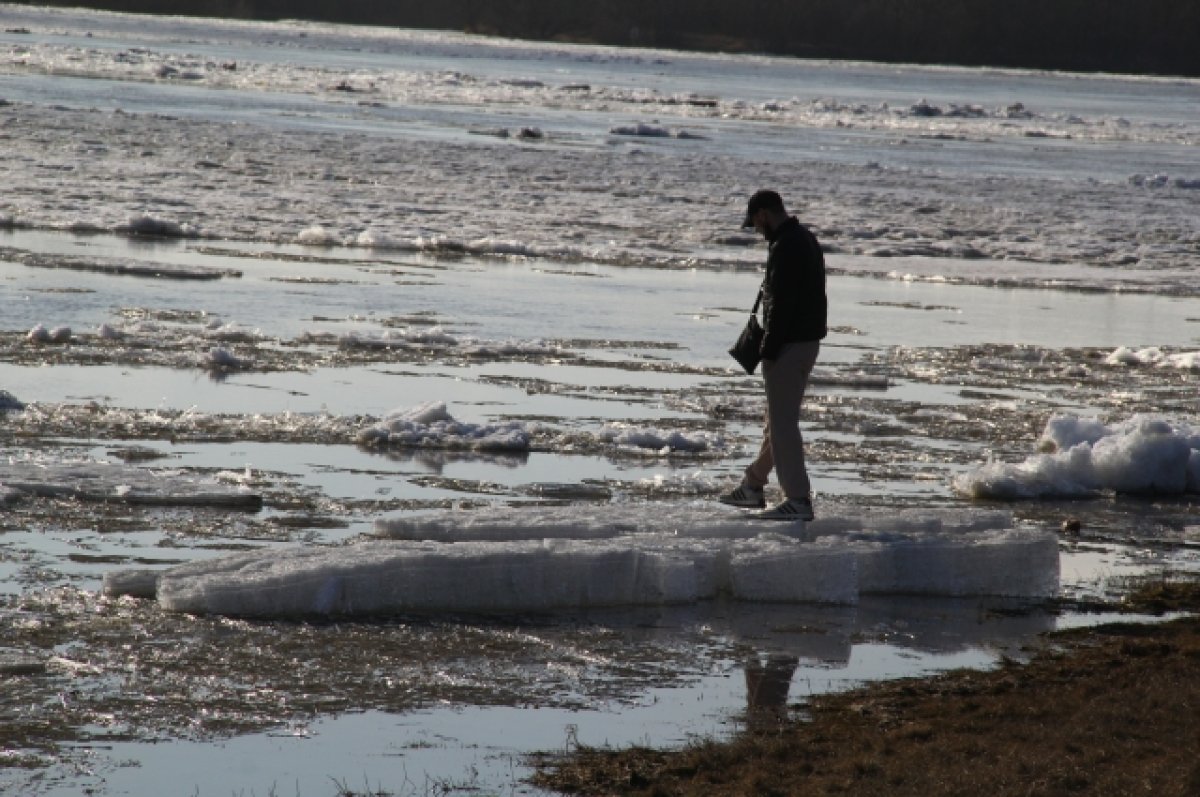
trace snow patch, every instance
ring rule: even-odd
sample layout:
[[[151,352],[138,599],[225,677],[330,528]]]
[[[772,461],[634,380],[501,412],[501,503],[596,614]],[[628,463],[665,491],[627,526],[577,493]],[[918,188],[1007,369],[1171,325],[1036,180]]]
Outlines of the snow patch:
[[[378,423],[360,431],[356,438],[359,444],[370,447],[388,447],[437,448],[485,451],[528,451],[534,427],[520,421],[497,424],[474,424],[457,421],[449,413],[444,402],[430,402],[416,407],[393,410]]]
[[[1200,429],[1148,415],[1140,415],[1110,427],[1096,420],[1069,416],[1057,416],[1049,420],[1039,443],[1041,452],[1020,463],[991,462],[955,478],[954,487],[961,494],[975,498],[1003,499],[1068,498],[1088,496],[1104,491],[1135,494],[1167,494],[1200,493]]]

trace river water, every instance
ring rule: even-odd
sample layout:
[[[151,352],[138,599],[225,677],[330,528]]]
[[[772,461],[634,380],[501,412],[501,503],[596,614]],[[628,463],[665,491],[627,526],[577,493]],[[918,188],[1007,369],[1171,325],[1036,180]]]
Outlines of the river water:
[[[826,245],[832,317],[803,423],[821,513],[1011,509],[1019,525],[1055,529],[1070,516],[1084,529],[1060,544],[1063,598],[1112,597],[1127,577],[1196,568],[1200,531],[1195,493],[972,502],[953,485],[990,458],[1017,463],[1035,454],[1047,419],[1064,413],[1116,423],[1147,415],[1196,424],[1197,372],[1185,359],[1116,362],[1118,348],[1177,356],[1200,350],[1200,81],[823,62],[518,42],[435,32],[132,16],[0,5],[0,159],[8,187],[0,200],[0,387],[19,403],[3,413],[4,480],[75,489],[120,467],[119,478],[153,483],[160,506],[4,494],[0,518],[1,791],[16,794],[138,794],[527,793],[525,753],[584,744],[674,744],[741,728],[755,676],[784,678],[793,711],[812,693],[1020,656],[1037,634],[1097,617],[1002,599],[870,596],[854,607],[735,603],[578,611],[515,617],[403,616],[341,622],[257,621],[169,614],[150,602],[101,595],[104,574],[127,567],[163,568],[243,549],[354,544],[382,517],[544,502],[644,504],[648,514],[711,497],[736,479],[757,442],[761,387],[724,354],[752,303],[763,246],[737,227],[747,194],[774,185]],[[462,424],[518,424],[533,431],[530,450],[486,453],[449,444],[381,450],[355,445],[356,434],[393,410],[440,402]],[[197,485],[262,494],[261,512],[171,503]],[[30,340],[36,327],[71,330],[69,343]]]

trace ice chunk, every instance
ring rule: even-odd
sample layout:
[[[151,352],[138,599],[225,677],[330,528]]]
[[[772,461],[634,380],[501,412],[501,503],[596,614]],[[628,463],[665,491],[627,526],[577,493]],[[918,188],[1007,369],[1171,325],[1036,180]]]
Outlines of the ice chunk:
[[[1053,534],[1031,534],[1009,529],[1001,533],[918,537],[897,541],[870,543],[860,550],[858,582],[861,593],[908,594],[929,594],[951,596],[987,595],[1021,597],[1051,596],[1058,590],[1059,574],[1057,541]]]
[[[1153,365],[1158,367],[1173,368],[1184,370],[1193,370],[1200,369],[1200,351],[1192,352],[1180,352],[1172,354],[1167,353],[1158,347],[1151,347],[1135,350],[1125,347],[1118,347],[1104,360],[1107,365]]]
[[[1139,415],[1119,424],[1108,426],[1097,421],[1066,416],[1050,418],[1041,438],[1043,453],[1032,456],[1020,463],[991,462],[956,478],[953,485],[959,492],[972,497],[1012,499],[1054,497],[1076,497],[1106,490],[1125,493],[1174,494],[1199,492],[1200,430],[1153,416]]]
[[[143,571],[111,575],[105,582],[106,593],[145,595],[152,585],[160,605],[169,610],[257,617],[320,615],[371,615],[419,611],[523,612],[567,608],[688,603],[723,596],[750,601],[855,603],[862,592],[1041,597],[1054,594],[1058,584],[1057,538],[1053,532],[1013,528],[1008,513],[915,513],[880,511],[860,518],[842,517],[808,525],[766,523],[696,505],[655,503],[605,506],[531,507],[473,512],[461,511],[377,524],[402,539],[371,541],[348,546],[271,549],[181,565],[160,572],[156,580]]]
[[[174,473],[100,462],[60,463],[35,463],[19,461],[0,465],[0,483],[23,496],[50,498],[67,498],[78,501],[120,503],[135,505],[207,507],[256,511],[262,508],[262,496],[243,489],[230,488],[180,472]]]
[[[596,436],[601,442],[635,448],[671,452],[677,451],[690,452],[700,452],[724,447],[724,440],[721,435],[709,432],[700,431],[685,433],[679,431],[663,432],[653,428],[637,427],[622,423],[606,425]]]
[[[36,324],[26,335],[27,340],[34,343],[50,343],[50,334],[48,329],[42,324]]]
[[[504,612],[592,606],[650,605],[696,601],[702,596],[695,560],[629,545],[525,542],[500,545],[489,543],[456,544],[376,542],[341,548],[296,549],[240,555],[167,570],[158,579],[158,601],[168,610],[260,617],[319,615],[370,615],[414,611],[471,611]]]
[[[443,402],[431,402],[417,407],[394,410],[378,423],[359,432],[357,439],[360,444],[368,446],[392,446],[464,449],[487,451],[525,451],[529,449],[533,428],[524,422],[511,422],[499,424],[474,424],[455,421]]]
[[[855,550],[830,548],[825,550],[793,543],[772,545],[766,542],[753,547],[741,546],[731,556],[728,593],[739,600],[782,602],[815,602],[841,604],[852,604],[858,601],[858,554]]]
[[[621,125],[612,127],[609,132],[613,135],[645,137],[670,137],[671,133],[669,129],[660,125],[653,125],[639,122],[631,125]]]
[[[1186,490],[1189,459],[1193,451],[1190,441],[1164,420],[1141,416],[1123,427],[1120,432],[1100,439],[1092,446],[1092,458],[1096,478],[1105,488],[1127,493],[1181,493]]]
[[[313,225],[301,231],[296,237],[296,243],[307,246],[315,246],[328,247],[335,246],[340,242],[336,234],[319,225]]]
[[[102,593],[108,596],[118,596],[125,595],[139,598],[154,599],[157,593],[157,585],[160,572],[155,570],[143,569],[136,570],[110,571],[103,576]]]
[[[1097,420],[1070,416],[1054,416],[1048,421],[1039,441],[1039,448],[1044,451],[1066,451],[1081,443],[1091,445],[1100,439],[1112,433],[1111,428]]]
[[[215,347],[210,349],[203,359],[203,366],[210,370],[243,370],[252,367],[250,361],[235,355],[227,349],[219,347]]]
[[[116,231],[134,235],[140,235],[166,237],[183,237],[195,234],[195,230],[188,225],[182,225],[177,222],[144,214],[131,216],[124,225],[118,225]]]

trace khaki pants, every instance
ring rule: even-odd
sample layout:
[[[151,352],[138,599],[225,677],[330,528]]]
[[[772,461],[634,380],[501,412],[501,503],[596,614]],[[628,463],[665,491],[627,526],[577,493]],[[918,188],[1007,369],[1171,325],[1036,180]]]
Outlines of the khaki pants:
[[[762,364],[767,400],[766,420],[762,444],[758,456],[745,470],[745,484],[762,489],[768,482],[773,468],[785,498],[805,498],[811,493],[811,487],[806,468],[803,441],[799,426],[800,410],[810,374],[818,356],[820,345],[818,340],[786,344],[777,360],[764,360]]]

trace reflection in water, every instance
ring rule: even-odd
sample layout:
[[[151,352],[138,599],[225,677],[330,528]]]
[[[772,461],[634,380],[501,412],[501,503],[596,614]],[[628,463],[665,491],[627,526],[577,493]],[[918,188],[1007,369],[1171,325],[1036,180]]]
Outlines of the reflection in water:
[[[751,729],[764,729],[787,718],[787,699],[793,675],[799,663],[796,657],[780,653],[752,654],[746,661],[744,670],[747,694],[746,722]]]
[[[459,463],[483,463],[511,469],[521,468],[527,464],[530,453],[523,451],[488,451],[416,448],[375,449],[360,446],[360,450],[366,453],[383,457],[393,462],[406,463],[413,463],[430,473],[441,475],[447,466]]]
[[[856,607],[733,603],[709,607],[716,615],[707,623],[709,630],[723,634],[750,650],[742,659],[745,683],[745,720],[748,730],[770,730],[787,718],[789,697],[794,680],[799,684],[793,702],[829,690],[847,689],[882,676],[913,675],[922,669],[921,661],[926,655],[934,669],[937,657],[964,656],[963,666],[983,666],[1002,657],[1019,658],[1031,638],[1055,628],[1055,616],[1009,599],[952,599],[911,596],[868,596]]]

